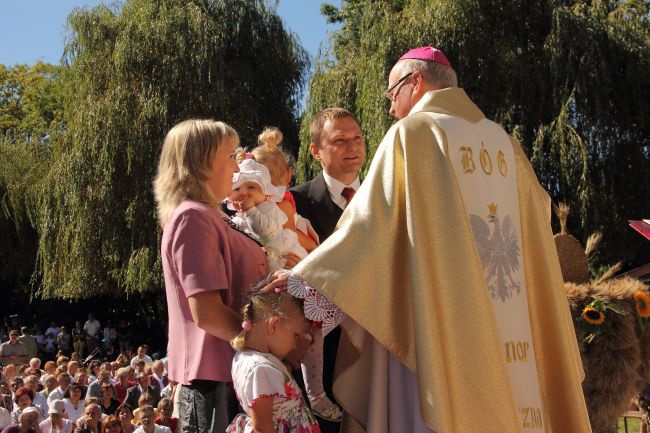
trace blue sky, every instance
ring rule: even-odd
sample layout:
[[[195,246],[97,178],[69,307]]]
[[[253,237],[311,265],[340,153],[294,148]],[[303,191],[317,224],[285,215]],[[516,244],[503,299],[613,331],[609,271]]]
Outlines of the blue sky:
[[[80,0],[10,0],[2,2],[3,19],[0,28],[0,63],[9,66],[16,64],[32,64],[39,60],[49,63],[58,64],[63,51],[66,17],[73,8],[87,5],[92,6],[99,4],[99,0],[86,1]],[[320,15],[320,6],[324,1],[339,7],[342,0],[279,0],[278,11],[290,31],[297,34],[303,46],[313,57],[317,54],[319,45],[328,39],[328,31],[336,30],[336,26],[326,24],[325,18]]]

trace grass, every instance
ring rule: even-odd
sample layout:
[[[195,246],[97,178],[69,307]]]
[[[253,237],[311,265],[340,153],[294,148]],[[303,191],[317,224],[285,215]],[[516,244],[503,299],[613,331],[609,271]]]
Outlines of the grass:
[[[640,432],[640,428],[641,422],[639,419],[629,418],[627,420],[628,433],[638,433]],[[625,433],[625,428],[623,418],[619,418],[618,423],[618,433]]]

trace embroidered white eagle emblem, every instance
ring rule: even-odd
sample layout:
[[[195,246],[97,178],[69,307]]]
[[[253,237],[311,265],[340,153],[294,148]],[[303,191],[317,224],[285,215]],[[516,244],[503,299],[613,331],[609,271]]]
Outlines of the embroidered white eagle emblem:
[[[470,221],[486,278],[486,282],[493,299],[499,298],[503,302],[521,292],[521,283],[513,279],[512,274],[518,270],[520,253],[517,234],[509,214],[505,217],[501,223],[497,214],[497,205],[491,203],[488,207],[490,211],[487,224],[480,216],[470,213]],[[492,223],[494,227],[491,231],[488,223]]]

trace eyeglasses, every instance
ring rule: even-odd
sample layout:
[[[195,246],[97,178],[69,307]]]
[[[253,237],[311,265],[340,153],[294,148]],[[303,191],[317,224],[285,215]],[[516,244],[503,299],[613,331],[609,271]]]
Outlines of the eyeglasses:
[[[410,77],[415,71],[408,73],[402,77],[393,84],[388,87],[385,91],[385,96],[392,102],[394,102],[396,97],[399,92],[398,90],[394,96],[390,93],[398,86]]]

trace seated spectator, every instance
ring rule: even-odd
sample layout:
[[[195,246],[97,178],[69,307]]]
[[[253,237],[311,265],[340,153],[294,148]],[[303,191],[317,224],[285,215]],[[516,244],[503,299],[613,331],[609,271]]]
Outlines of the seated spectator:
[[[54,400],[62,400],[66,392],[72,381],[72,380],[69,374],[64,372],[60,372],[57,376],[57,380],[58,386],[48,394],[48,403]]]
[[[146,405],[152,406],[152,400],[151,396],[147,393],[143,393],[140,397],[138,401],[138,408],[135,409],[133,413],[134,417],[133,422],[136,426],[141,424],[140,416],[142,406],[148,406]]]
[[[106,417],[102,422],[102,427],[101,429],[102,433],[122,433],[122,426],[119,419],[112,415]]]
[[[100,402],[100,407],[103,413],[107,415],[114,415],[116,411],[120,404],[118,400],[114,398],[114,391],[113,386],[109,383],[105,383],[101,385],[100,390],[101,395]]]
[[[12,393],[9,386],[5,384],[0,384],[0,406],[10,412],[13,410],[13,400]]]
[[[5,364],[3,369],[3,373],[5,377],[7,384],[11,385],[13,379],[16,375],[16,367],[14,364],[8,363],[10,364]]]
[[[63,368],[65,372],[66,371],[67,373],[67,365],[69,361],[69,358],[66,356],[62,354],[56,357],[56,363],[57,367]]]
[[[160,400],[158,407],[158,416],[155,420],[156,424],[164,425],[170,429],[172,433],[176,433],[178,424],[178,418],[172,416],[173,412],[173,402],[166,398]]]
[[[142,346],[139,346],[137,351],[137,355],[131,359],[130,365],[134,368],[136,368],[136,364],[139,360],[144,362],[144,364],[151,363],[153,362],[152,358],[147,355],[147,347],[144,345],[140,345]]]
[[[0,344],[0,363],[4,364],[17,362],[18,363],[28,362],[29,358],[26,346],[21,342],[19,341],[20,333],[18,330],[11,330],[9,333],[9,341]]]
[[[2,433],[36,433],[40,431],[38,410],[33,407],[28,407],[24,409],[19,418],[18,423],[10,425],[6,427],[2,430]]]
[[[116,375],[117,382],[115,385],[116,397],[122,404],[127,396],[127,389],[133,387],[138,383],[129,381],[128,376],[128,370],[125,368],[121,368],[117,370]]]
[[[70,360],[68,363],[68,373],[74,378],[79,369],[79,365],[78,361],[76,361]]]
[[[82,386],[73,382],[68,388],[64,396],[63,401],[65,405],[65,412],[67,416],[72,422],[76,422],[80,418],[84,412],[84,401],[82,400],[83,390]]]
[[[11,383],[10,388],[12,395],[12,399],[14,398],[16,391],[20,388],[24,386],[24,381],[21,376],[17,376],[12,379]]]
[[[48,417],[41,422],[40,425],[41,433],[72,433],[75,426],[73,422],[66,418],[64,418],[65,412],[65,406],[63,401],[59,400],[55,400],[49,404],[48,413]]]
[[[46,374],[54,375],[56,378],[55,372],[57,367],[55,362],[53,361],[48,361],[44,364],[44,368],[43,368]]]
[[[46,419],[48,412],[48,407],[47,398],[40,394],[38,390],[39,381],[36,375],[30,375],[24,378],[24,383],[26,387],[30,388],[33,392],[33,401],[32,405],[39,410],[39,415],[40,419]]]
[[[96,381],[100,371],[101,371],[101,362],[97,360],[94,360],[90,363],[89,368],[90,370],[89,383]]]
[[[29,388],[25,386],[22,386],[15,391],[14,396],[14,409],[11,415],[13,423],[18,423],[20,416],[25,409],[29,407],[33,407],[32,405],[34,397],[34,392]]]
[[[169,381],[165,373],[165,367],[163,361],[158,360],[153,363],[152,372],[150,378],[150,382],[153,387],[157,388],[160,393],[167,385]]]
[[[141,373],[145,373],[148,375],[150,375],[150,373],[147,373],[145,369],[145,362],[141,360],[137,360],[135,364],[135,368],[134,366],[136,376]]]
[[[76,374],[75,377],[75,382],[84,387],[84,391],[88,385],[88,375],[85,369],[79,369]]]
[[[47,398],[52,391],[56,388],[58,384],[55,376],[50,374],[45,374],[41,379],[42,382],[44,386],[43,390],[40,392],[43,396]]]
[[[77,423],[77,428],[73,431],[76,433],[101,433],[101,411],[97,403],[91,403],[86,406],[84,410],[84,415],[80,417]]]
[[[116,412],[121,424],[123,433],[133,433],[135,429],[133,422],[133,412],[131,407],[127,404],[122,404],[117,410]]]
[[[125,367],[130,365],[128,358],[122,353],[120,353],[116,359],[116,361],[120,367]]]
[[[91,397],[95,397],[100,398],[101,396],[100,387],[104,384],[111,384],[110,379],[110,372],[102,369],[99,373],[98,380],[94,381],[89,386],[86,394],[86,398]]]
[[[150,405],[146,405],[140,408],[141,414],[141,426],[136,429],[134,433],[171,433],[171,431],[168,427],[161,425],[155,423],[155,413],[154,408]]]
[[[157,405],[160,399],[160,393],[157,389],[150,385],[150,380],[148,375],[143,372],[138,375],[137,379],[138,385],[132,387],[127,390],[127,396],[125,402],[129,404],[133,407],[138,406],[138,400],[142,394],[147,393],[151,396],[152,400],[152,406]]]

